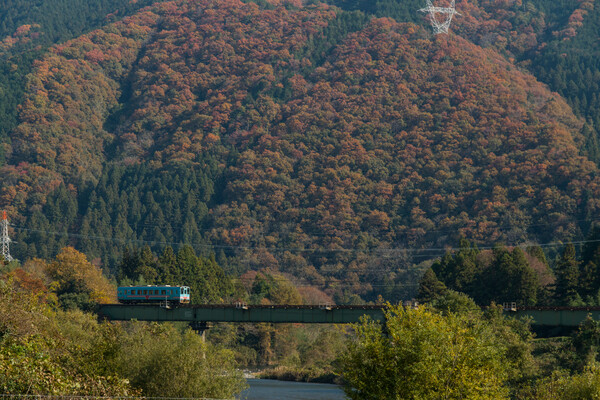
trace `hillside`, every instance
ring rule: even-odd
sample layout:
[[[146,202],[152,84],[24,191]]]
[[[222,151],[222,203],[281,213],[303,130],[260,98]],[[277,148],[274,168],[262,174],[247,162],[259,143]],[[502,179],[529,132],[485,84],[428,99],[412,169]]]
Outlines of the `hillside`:
[[[18,257],[49,256],[68,243],[114,267],[124,246],[147,243],[158,249],[167,244],[189,243],[202,253],[216,252],[220,263],[238,271],[271,267],[336,291],[339,301],[350,301],[351,293],[370,298],[384,291],[400,297],[414,292],[415,277],[420,273],[412,265],[440,254],[440,250],[415,252],[455,244],[461,235],[482,244],[536,242],[541,243],[580,237],[597,212],[600,195],[596,166],[579,150],[585,146],[584,120],[575,116],[566,102],[509,59],[498,46],[481,47],[469,27],[486,25],[474,13],[456,35],[432,37],[429,28],[381,17],[369,20],[362,14],[322,4],[302,5],[302,1],[272,2],[262,6],[233,0],[180,0],[151,6],[132,16],[56,46],[34,63],[19,110],[19,125],[11,131],[6,164],[1,169],[0,207],[10,210],[19,242],[14,248]]]
[[[565,98],[575,113],[587,121],[583,133],[585,140],[581,148],[591,160],[600,163],[600,147],[598,143],[598,128],[600,124],[600,101],[598,97],[600,77],[600,9],[594,0],[544,0],[514,1],[490,0],[457,0],[456,7],[461,14],[452,25],[453,31],[482,47],[495,49],[517,65],[531,72],[538,79]],[[348,10],[357,10],[379,17],[391,17],[399,21],[408,21],[422,24],[426,23],[422,15],[414,11],[423,6],[423,1],[419,0],[326,0]],[[435,3],[443,5],[446,0],[439,0]]]
[[[147,5],[152,4],[153,0],[91,0],[83,2],[76,0],[5,0],[0,5],[0,164],[4,163],[5,144],[9,132],[17,125],[17,109],[24,92],[27,74],[31,73],[33,60],[43,56],[49,46],[66,41],[134,13]]]

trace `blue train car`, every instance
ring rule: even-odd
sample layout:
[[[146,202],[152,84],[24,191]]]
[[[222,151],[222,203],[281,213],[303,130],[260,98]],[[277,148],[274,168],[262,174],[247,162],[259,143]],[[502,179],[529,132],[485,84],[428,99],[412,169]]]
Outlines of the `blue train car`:
[[[118,299],[119,303],[128,304],[144,304],[165,302],[168,304],[185,304],[190,303],[190,288],[186,286],[175,286],[165,285],[161,286],[150,285],[146,286],[136,286],[118,287]]]

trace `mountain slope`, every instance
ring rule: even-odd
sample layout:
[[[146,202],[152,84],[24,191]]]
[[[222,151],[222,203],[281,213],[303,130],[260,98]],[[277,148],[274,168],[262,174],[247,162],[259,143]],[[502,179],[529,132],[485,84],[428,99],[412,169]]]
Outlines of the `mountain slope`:
[[[433,37],[428,29],[383,18],[350,24],[347,13],[325,5],[302,6],[298,1],[265,8],[238,1],[184,0],[156,5],[136,15],[59,46],[35,65],[20,112],[21,123],[11,134],[12,144],[7,166],[3,166],[0,205],[15,211],[21,252],[31,255],[50,253],[69,242],[113,264],[124,244],[149,243],[157,247],[185,242],[202,251],[219,253],[220,261],[239,269],[273,267],[343,291],[371,296],[390,286],[399,288],[416,273],[411,264],[440,253],[399,249],[439,248],[465,236],[481,243],[565,240],[580,235],[597,211],[600,196],[596,166],[579,153],[583,122],[574,116],[565,101],[499,54],[454,35]],[[76,232],[82,236],[53,235],[58,231]]]
[[[9,132],[17,125],[17,106],[21,101],[24,93],[27,74],[31,73],[33,61],[43,55],[50,46],[78,36],[131,14],[154,2],[150,0],[91,0],[83,2],[76,0],[5,0],[0,5],[0,165],[4,163],[5,144]]]

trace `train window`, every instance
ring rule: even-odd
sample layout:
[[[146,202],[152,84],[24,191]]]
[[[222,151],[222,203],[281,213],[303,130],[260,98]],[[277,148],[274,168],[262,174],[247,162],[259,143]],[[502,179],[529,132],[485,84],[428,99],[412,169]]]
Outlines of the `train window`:
[[[143,290],[143,294],[146,295],[147,294],[147,290]]]
[[[164,295],[166,295],[166,290],[162,289],[164,290],[161,290],[161,294]]]

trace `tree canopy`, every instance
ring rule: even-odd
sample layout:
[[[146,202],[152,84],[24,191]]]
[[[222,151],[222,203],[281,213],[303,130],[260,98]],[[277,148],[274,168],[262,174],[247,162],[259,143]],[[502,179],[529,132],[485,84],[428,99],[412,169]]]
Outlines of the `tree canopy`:
[[[364,399],[499,399],[508,398],[507,382],[514,362],[509,355],[506,344],[496,333],[490,324],[469,314],[449,312],[444,316],[423,306],[416,309],[407,309],[401,306],[395,306],[386,311],[386,320],[383,326],[372,321],[365,321],[355,327],[356,339],[350,343],[347,355],[342,357],[341,375],[347,383],[345,391],[348,397],[355,400]]]

